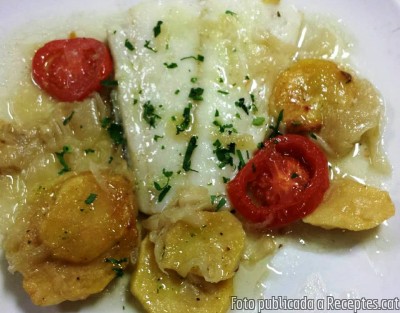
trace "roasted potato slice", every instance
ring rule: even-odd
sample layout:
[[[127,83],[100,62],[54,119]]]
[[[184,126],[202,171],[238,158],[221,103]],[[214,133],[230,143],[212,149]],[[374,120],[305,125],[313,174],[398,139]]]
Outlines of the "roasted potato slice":
[[[333,61],[314,59],[299,60],[279,75],[274,85],[269,104],[269,113],[273,116],[277,117],[282,109],[284,113],[283,121],[288,132],[316,132],[327,144],[330,148],[329,152],[336,157],[341,157],[350,152],[356,142],[360,142],[362,136],[370,131],[375,131],[379,127],[381,112],[381,103],[378,93],[368,81],[359,79],[353,75],[341,69]],[[374,141],[373,145],[378,144]]]
[[[325,195],[324,200],[314,212],[303,219],[304,222],[313,225],[328,229],[340,228],[355,231],[359,231],[373,228],[379,225],[384,221],[394,215],[395,212],[394,205],[387,192],[373,187],[361,184],[351,179],[345,178],[337,178],[331,182],[330,188]]]
[[[229,279],[215,284],[207,282],[200,278],[193,280],[183,278],[173,271],[164,272],[160,270],[154,256],[154,244],[146,237],[141,244],[138,262],[135,270],[132,276],[130,289],[132,293],[139,301],[149,313],[157,313],[162,312],[169,313],[201,312],[205,313],[212,312],[212,313],[225,312],[229,309],[230,301],[233,291],[233,280]]]
[[[129,263],[130,255],[137,248],[136,210],[132,185],[125,177],[109,173],[95,174],[87,172],[79,174],[70,174],[50,188],[42,188],[17,215],[15,223],[5,238],[4,247],[11,272],[21,272],[23,279],[23,286],[36,305],[44,306],[57,304],[66,300],[71,301],[85,299],[90,295],[102,291],[113,278],[120,274]],[[87,191],[96,192],[97,196],[95,200],[84,202],[88,197]],[[64,239],[58,237],[64,228],[72,231]],[[86,213],[79,210],[81,206],[91,212]],[[90,219],[84,214],[92,214]]]
[[[112,247],[122,235],[128,224],[132,209],[127,180],[120,176],[109,177],[100,184],[92,173],[87,172],[77,176],[73,176],[63,182],[56,192],[54,203],[44,218],[39,228],[39,235],[44,244],[49,248],[55,258],[75,263],[83,263],[91,261]]]
[[[215,283],[233,277],[239,265],[244,248],[245,238],[245,234],[241,224],[234,215],[227,211],[219,212],[197,211],[188,219],[180,220],[161,230],[155,241],[155,257],[159,267],[163,270],[173,270],[183,277],[193,274],[203,277],[206,281]]]

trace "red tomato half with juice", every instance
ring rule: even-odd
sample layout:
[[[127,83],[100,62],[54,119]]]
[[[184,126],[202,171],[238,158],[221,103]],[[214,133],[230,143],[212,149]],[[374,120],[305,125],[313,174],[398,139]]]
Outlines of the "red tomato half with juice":
[[[92,92],[97,91],[101,88],[101,81],[109,77],[113,70],[113,62],[109,50],[105,44],[95,39],[89,38],[75,38],[71,39],[55,40],[47,43],[36,52],[32,61],[32,73],[34,82],[38,85],[51,96],[57,100],[69,102],[82,100],[91,94]]]
[[[309,139],[301,135],[288,134],[270,139],[264,143],[264,147],[258,151],[250,161],[239,172],[233,180],[228,183],[227,192],[232,205],[245,219],[253,223],[259,223],[268,228],[282,227],[300,219],[313,212],[322,200],[325,192],[329,186],[329,175],[327,159],[319,147]]]

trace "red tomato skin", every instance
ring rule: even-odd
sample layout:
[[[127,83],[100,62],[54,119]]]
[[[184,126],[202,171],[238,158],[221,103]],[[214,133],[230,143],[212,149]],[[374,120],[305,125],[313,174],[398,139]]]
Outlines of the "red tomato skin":
[[[32,61],[32,77],[34,82],[51,96],[60,101],[70,102],[83,100],[93,92],[101,89],[101,81],[110,76],[113,70],[113,62],[109,50],[105,44],[95,39],[89,38],[73,38],[50,41],[36,51]]]
[[[298,220],[313,212],[321,202],[325,193],[329,186],[329,176],[328,163],[325,155],[319,147],[309,139],[301,135],[289,134],[276,137],[265,142],[264,148],[260,149],[248,163],[239,172],[234,179],[229,182],[227,186],[227,191],[229,199],[234,208],[248,221],[252,223],[259,224],[266,228],[277,228],[285,226]],[[301,161],[308,169],[310,176],[308,184],[302,193],[293,199],[282,199],[281,203],[275,203],[271,205],[263,205],[255,203],[248,193],[249,182],[254,181],[259,177],[261,172],[268,171],[268,167],[275,164],[278,156],[286,155],[291,156]]]

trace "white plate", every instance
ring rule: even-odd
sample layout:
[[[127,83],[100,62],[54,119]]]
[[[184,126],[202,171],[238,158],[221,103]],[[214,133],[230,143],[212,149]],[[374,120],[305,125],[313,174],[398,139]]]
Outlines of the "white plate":
[[[397,215],[375,231],[350,236],[344,241],[341,235],[336,237],[328,235],[325,239],[313,238],[313,234],[306,235],[304,241],[297,244],[284,246],[273,259],[258,266],[256,270],[250,271],[243,269],[240,274],[238,298],[260,295],[262,291],[265,297],[282,296],[289,298],[300,298],[304,296],[315,298],[332,295],[339,299],[367,297],[377,299],[400,297],[398,285],[400,280],[399,262],[400,258],[400,219]],[[334,0],[327,1],[311,0],[286,0],[306,12],[314,12],[326,14],[341,22],[354,39],[355,46],[351,59],[353,65],[365,77],[372,81],[381,92],[386,102],[386,113],[388,121],[385,133],[385,144],[393,169],[393,174],[387,185],[397,208],[400,208],[400,198],[398,190],[400,186],[400,98],[399,86],[400,60],[400,1]],[[90,33],[103,34],[106,27],[115,23],[119,19],[103,18],[97,16],[113,14],[125,9],[138,1],[132,0],[99,0],[95,2],[76,0],[63,1],[45,0],[32,1],[28,0],[10,1],[0,0],[0,91],[3,92],[12,85],[12,73],[4,71],[4,66],[12,56],[10,50],[17,49],[26,40],[34,43],[35,38],[45,37],[54,32],[47,29],[49,25],[56,26],[56,32],[67,34],[70,30],[77,30],[80,35]],[[21,278],[17,275],[12,276],[7,271],[6,262],[2,256],[0,264],[0,300],[2,312],[24,313],[49,312],[121,312],[134,310],[135,305],[125,290],[124,281],[109,288],[110,296],[96,296],[82,303],[63,304],[52,308],[40,308],[33,306],[21,286]],[[5,46],[6,38],[15,33],[15,46]],[[86,25],[91,24],[90,30],[84,30],[79,22],[83,17],[87,17]],[[0,116],[7,116],[7,107],[1,103],[0,108]]]

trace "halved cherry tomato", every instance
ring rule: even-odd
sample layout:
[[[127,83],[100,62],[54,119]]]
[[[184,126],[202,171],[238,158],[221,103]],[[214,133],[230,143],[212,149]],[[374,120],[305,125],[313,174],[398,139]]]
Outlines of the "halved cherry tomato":
[[[33,78],[36,83],[51,96],[61,101],[65,101],[69,102],[82,100],[95,91],[101,89],[101,81],[108,77],[113,71],[113,62],[109,50],[105,44],[95,39],[89,38],[75,38],[71,39],[56,40],[48,42],[35,53],[32,63]]]
[[[326,157],[319,147],[305,136],[289,134],[270,139],[264,143],[264,147],[256,153],[252,159],[242,168],[233,180],[228,183],[227,192],[232,205],[246,220],[255,223],[260,223],[267,228],[274,228],[284,226],[302,218],[314,211],[322,200],[325,192],[329,186],[328,166]]]

